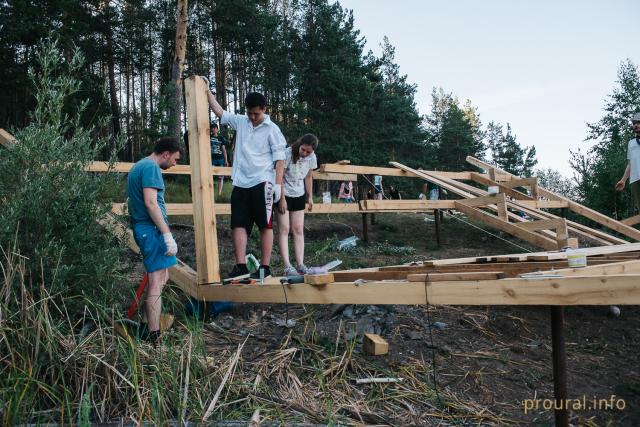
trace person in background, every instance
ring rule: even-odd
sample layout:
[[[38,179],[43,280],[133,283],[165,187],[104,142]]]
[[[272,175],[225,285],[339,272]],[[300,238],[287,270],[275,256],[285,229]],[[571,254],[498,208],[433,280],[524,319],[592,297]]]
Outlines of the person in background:
[[[148,328],[148,339],[156,347],[160,341],[160,321],[162,305],[161,296],[162,291],[169,277],[168,268],[176,264],[177,260],[176,256],[178,248],[170,230],[165,206],[164,195],[165,188],[161,172],[174,166],[182,153],[177,139],[170,137],[164,137],[156,140],[153,153],[136,163],[128,174],[127,182],[128,210],[134,238],[143,256],[143,263],[149,279],[144,305]]]
[[[392,185],[390,186],[389,187],[389,195],[391,199],[396,200],[401,200],[402,198],[401,193],[395,188],[396,187]]]
[[[352,203],[355,201],[353,195],[353,184],[350,180],[346,182],[342,182],[340,186],[339,194],[338,198],[344,203]]]
[[[381,200],[383,199],[383,195],[382,176],[380,175],[374,175],[373,180],[375,197],[373,197],[377,200]]]
[[[618,191],[622,191],[625,187],[627,179],[629,179],[632,196],[636,210],[640,211],[640,113],[636,113],[631,117],[631,122],[635,137],[630,140],[627,145],[627,164],[622,178],[616,183],[615,188]]]
[[[278,224],[278,241],[284,265],[284,276],[291,276],[307,274],[308,270],[304,263],[304,220],[305,200],[307,204],[310,212],[313,206],[312,190],[313,180],[313,170],[318,167],[315,152],[318,146],[318,138],[312,134],[305,134],[285,150],[284,193],[279,202],[277,218]],[[295,268],[291,265],[289,257],[288,237],[291,230],[293,237],[294,252],[296,264]]]
[[[211,161],[212,166],[229,166],[226,144],[222,138],[218,136],[218,126],[216,123],[212,123],[210,129],[210,139]],[[218,195],[222,194],[224,180],[224,176],[220,175],[218,182]]]

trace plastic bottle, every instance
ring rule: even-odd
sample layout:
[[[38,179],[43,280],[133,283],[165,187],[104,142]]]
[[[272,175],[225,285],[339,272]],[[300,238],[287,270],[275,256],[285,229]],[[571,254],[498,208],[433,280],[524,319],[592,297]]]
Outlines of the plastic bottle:
[[[250,273],[254,273],[254,272],[258,271],[260,265],[259,262],[254,255],[250,253],[246,255],[245,259],[247,267]]]

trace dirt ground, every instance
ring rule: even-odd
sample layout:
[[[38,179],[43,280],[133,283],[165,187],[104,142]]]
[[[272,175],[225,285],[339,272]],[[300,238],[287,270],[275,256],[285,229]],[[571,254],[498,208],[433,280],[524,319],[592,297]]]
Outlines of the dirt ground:
[[[233,351],[242,337],[249,335],[246,353],[258,357],[283,346],[285,340],[311,336],[314,343],[333,342],[355,343],[353,359],[368,365],[377,376],[414,376],[423,388],[421,396],[432,396],[404,405],[404,409],[386,412],[383,404],[374,405],[378,418],[361,419],[368,423],[406,425],[553,425],[553,411],[544,409],[545,399],[553,399],[550,309],[545,307],[375,306],[320,306],[244,304],[207,320],[205,341],[212,352]],[[582,306],[565,308],[568,381],[572,425],[640,426],[640,377],[638,353],[640,349],[640,307],[623,307],[620,318],[609,317],[607,307]],[[360,215],[308,215],[305,226],[307,265],[320,265],[337,258],[343,260],[342,269],[397,264],[415,260],[522,252],[536,249],[505,234],[467,224],[464,216],[447,215],[442,228],[442,247],[436,248],[434,219],[426,214],[390,213],[375,215],[375,225],[369,225],[369,244],[358,241],[356,248],[348,252],[337,251],[337,241],[354,235],[362,238],[362,219]],[[189,218],[176,218],[172,225],[178,240],[181,259],[194,267],[193,232]],[[218,217],[218,236],[223,274],[232,267],[233,255],[227,217]],[[360,351],[363,332],[379,332],[390,344],[389,354],[382,356],[367,356]],[[288,421],[310,421],[334,424],[326,419],[311,416],[304,408],[288,407],[292,414]],[[392,393],[394,384],[369,386],[366,395]],[[274,248],[273,273],[281,275],[282,265],[278,251]],[[259,255],[257,234],[254,230],[248,250]],[[296,326],[289,329],[282,325],[284,319],[296,319]],[[357,417],[350,416],[338,423],[358,423]]]

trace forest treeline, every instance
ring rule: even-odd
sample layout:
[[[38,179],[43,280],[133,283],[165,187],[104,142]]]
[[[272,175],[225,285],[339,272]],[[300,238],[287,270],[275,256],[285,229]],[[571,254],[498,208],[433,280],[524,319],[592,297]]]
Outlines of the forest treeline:
[[[317,133],[321,142],[320,155],[322,163],[348,159],[357,164],[382,165],[393,159],[415,167],[443,170],[459,170],[468,168],[463,159],[468,155],[484,158],[517,175],[532,175],[537,162],[535,147],[521,147],[510,124],[482,123],[478,111],[469,100],[462,101],[442,88],[433,88],[431,111],[421,116],[414,100],[417,89],[400,70],[394,59],[394,48],[385,37],[381,42],[380,56],[364,51],[365,41],[354,24],[353,13],[336,2],[324,0],[219,0],[215,1],[177,0],[9,0],[0,1],[0,126],[11,129],[26,126],[35,101],[29,70],[38,72],[37,47],[46,37],[56,37],[67,60],[77,48],[87,61],[76,77],[82,80],[82,89],[72,101],[91,100],[82,120],[94,126],[102,116],[111,118],[99,127],[101,136],[122,136],[126,144],[118,156],[123,160],[134,161],[147,153],[155,137],[169,133],[180,134],[181,94],[173,82],[193,74],[207,76],[219,102],[230,111],[242,112],[242,100],[249,91],[262,91],[268,99],[268,111],[290,142],[305,132]],[[597,142],[593,149],[581,152],[577,141],[572,163],[576,175],[571,180],[551,170],[538,171],[545,183],[608,213],[616,201],[616,210],[628,209],[627,195],[617,196],[607,189],[619,178],[625,142],[631,136],[625,113],[638,110],[638,69],[630,60],[620,65],[618,81],[601,122],[588,125],[586,138]],[[183,62],[179,54],[180,41],[186,41]]]

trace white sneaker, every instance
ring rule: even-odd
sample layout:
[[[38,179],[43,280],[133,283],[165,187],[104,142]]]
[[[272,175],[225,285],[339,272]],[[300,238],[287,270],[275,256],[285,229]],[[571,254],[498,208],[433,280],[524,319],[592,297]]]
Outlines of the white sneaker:
[[[308,274],[309,270],[304,264],[298,264],[296,268],[298,274],[302,275],[307,274]]]
[[[287,277],[300,275],[299,274],[298,272],[294,267],[290,266],[286,266],[284,269],[284,273],[283,275]]]

